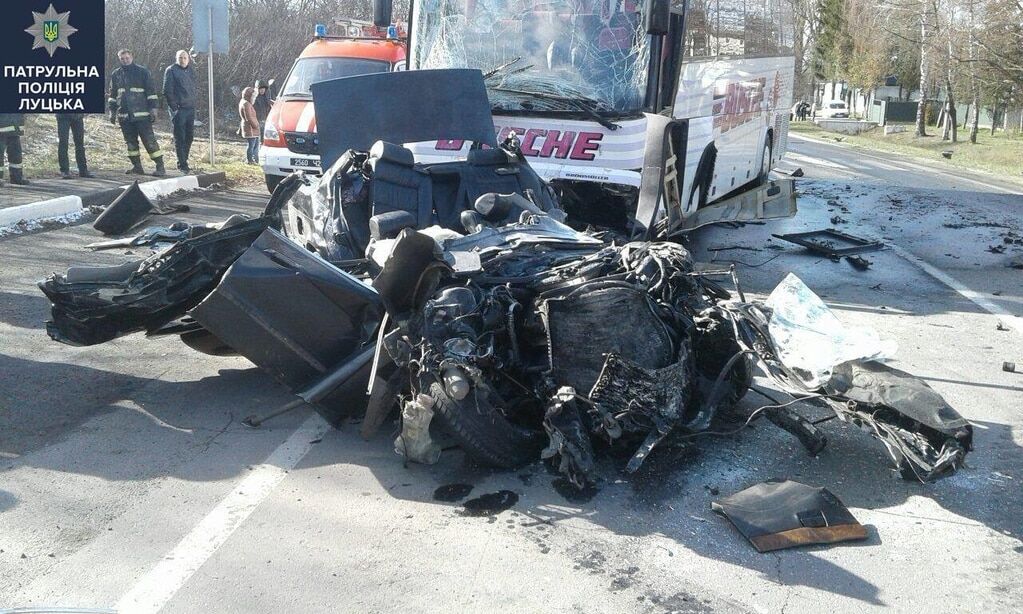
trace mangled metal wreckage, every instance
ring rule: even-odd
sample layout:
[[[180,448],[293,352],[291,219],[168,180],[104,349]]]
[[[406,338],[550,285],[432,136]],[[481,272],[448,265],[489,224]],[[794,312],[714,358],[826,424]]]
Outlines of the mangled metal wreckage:
[[[151,335],[179,334],[191,347],[214,354],[239,353],[267,371],[335,424],[361,414],[363,434],[372,434],[395,409],[403,421],[395,449],[409,459],[432,463],[441,453],[430,433],[442,429],[476,460],[507,468],[547,457],[580,488],[594,479],[595,455],[614,448],[631,455],[625,467],[634,472],[657,445],[721,431],[722,418],[750,389],[755,368],[793,398],[828,406],[839,419],[859,425],[882,442],[904,477],[926,481],[956,470],[971,447],[972,427],[924,382],[860,354],[813,375],[792,358],[794,336],[780,336],[770,303],[746,302],[733,271],[699,271],[681,243],[630,239],[618,229],[576,229],[567,224],[556,194],[530,169],[513,138],[497,144],[479,72],[453,70],[403,74],[398,93],[412,77],[427,80],[405,91],[430,91],[416,106],[384,90],[391,75],[377,75],[371,89],[357,77],[314,85],[326,173],[320,178],[294,174],[278,187],[261,216],[185,239],[143,261],[112,268],[74,267],[39,284],[54,305],[48,333],[59,341],[86,346],[142,329]],[[768,405],[743,416],[734,432],[760,416],[794,433],[813,454],[827,442],[816,426],[791,408],[793,401]],[[468,139],[477,143],[465,162],[419,163],[401,143],[442,138]],[[372,107],[355,127],[341,120],[372,89],[400,110]],[[714,280],[723,273],[736,283],[731,293]]]

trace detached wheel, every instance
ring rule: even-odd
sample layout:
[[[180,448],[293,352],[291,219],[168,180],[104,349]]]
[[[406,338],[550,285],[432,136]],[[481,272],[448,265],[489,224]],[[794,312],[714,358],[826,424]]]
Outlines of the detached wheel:
[[[514,468],[537,460],[544,441],[544,434],[512,423],[493,404],[499,401],[491,391],[476,387],[461,402],[449,397],[442,383],[433,381],[427,390],[434,401],[435,417],[470,457],[484,464],[504,468]]]

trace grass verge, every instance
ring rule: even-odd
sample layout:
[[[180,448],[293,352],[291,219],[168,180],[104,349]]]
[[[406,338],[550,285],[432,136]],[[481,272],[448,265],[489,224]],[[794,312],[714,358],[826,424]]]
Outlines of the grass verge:
[[[208,162],[209,152],[208,135],[197,133],[190,154],[189,163],[194,172],[226,172],[229,187],[250,190],[265,190],[263,174],[259,166],[245,164],[245,142],[237,137],[218,136],[216,147],[216,165],[210,166]],[[25,133],[22,137],[26,173],[29,178],[59,177],[56,118],[52,115],[26,115]],[[119,127],[111,124],[103,115],[88,115],[85,120],[85,140],[86,156],[90,169],[96,171],[122,171],[130,165],[125,153],[126,147]],[[164,111],[154,127],[170,175],[175,175],[176,160],[169,119]],[[143,165],[149,172],[154,167],[143,150]],[[73,142],[69,146],[70,166],[75,170]]]

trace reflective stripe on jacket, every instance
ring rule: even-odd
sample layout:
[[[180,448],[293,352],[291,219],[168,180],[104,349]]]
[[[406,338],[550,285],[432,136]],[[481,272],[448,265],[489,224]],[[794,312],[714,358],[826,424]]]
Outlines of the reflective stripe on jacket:
[[[144,67],[133,63],[129,65],[117,68],[111,75],[108,102],[110,111],[118,114],[118,118],[122,121],[138,121],[152,118],[151,112],[157,108],[159,103],[159,98],[152,81],[151,73]]]

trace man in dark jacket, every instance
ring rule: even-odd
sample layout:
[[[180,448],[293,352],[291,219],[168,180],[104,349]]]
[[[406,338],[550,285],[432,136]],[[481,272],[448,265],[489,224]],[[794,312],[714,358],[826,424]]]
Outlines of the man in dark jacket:
[[[162,152],[153,131],[153,124],[157,116],[159,98],[153,86],[151,74],[146,68],[134,63],[132,53],[126,49],[118,51],[118,57],[121,64],[111,75],[111,82],[108,100],[111,123],[119,123],[127,148],[127,154],[133,166],[125,174],[145,174],[141,164],[139,145],[140,138],[147,152],[156,165],[153,176],[166,176]]]
[[[3,185],[3,171],[5,152],[10,169],[10,175],[11,183],[17,185],[26,185],[30,183],[23,177],[22,162],[21,134],[24,123],[24,114],[10,113],[0,115],[0,185]]]
[[[71,179],[69,160],[69,134],[73,137],[75,148],[75,157],[80,177],[89,178],[94,176],[88,169],[84,144],[84,113],[67,113],[57,115],[58,143],[58,160],[62,179]]]
[[[197,82],[188,51],[178,50],[176,57],[176,63],[168,66],[164,73],[163,86],[163,94],[169,108],[173,126],[173,130],[178,169],[189,173],[188,157],[194,136],[195,111],[197,99]]]
[[[257,94],[253,104],[259,125],[259,137],[261,141],[266,121],[270,111],[272,103],[269,93],[267,83],[262,81],[257,80],[255,84]]]

